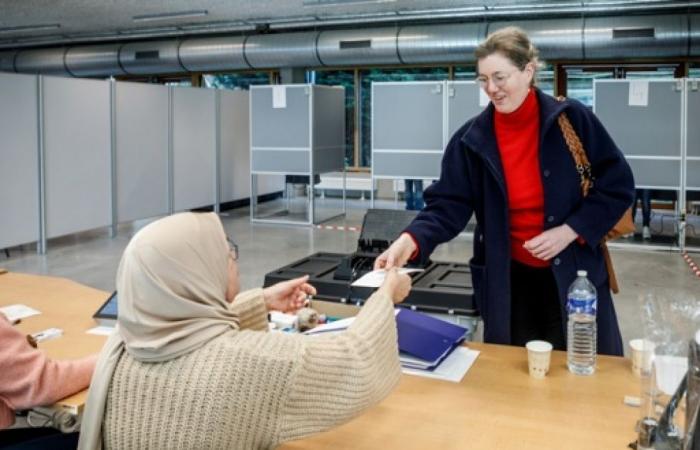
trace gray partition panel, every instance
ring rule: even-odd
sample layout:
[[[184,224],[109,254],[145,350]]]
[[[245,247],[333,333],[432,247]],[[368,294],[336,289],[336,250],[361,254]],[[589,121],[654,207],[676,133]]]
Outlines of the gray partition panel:
[[[648,106],[629,106],[629,81],[595,81],[595,112],[621,150],[627,155],[662,156],[681,156],[680,122],[681,118],[681,101],[682,93],[675,89],[676,81],[649,81]]]
[[[168,90],[165,86],[141,83],[126,83],[118,82],[116,86],[116,141],[117,213],[118,221],[122,222],[168,214]]]
[[[112,221],[111,194],[111,134],[110,111],[110,82],[82,79],[44,77],[44,123],[46,194],[46,212],[47,234],[49,238],[110,225]]]
[[[700,160],[688,160],[687,164],[686,187],[690,190],[700,190]]]
[[[700,157],[700,126],[697,125],[700,121],[700,79],[690,79],[687,84],[688,88],[687,117],[687,156],[692,157]]]
[[[229,91],[223,90],[219,92],[221,112],[220,116],[221,150],[220,168],[221,180],[221,202],[227,202],[249,197],[250,193],[250,152],[249,121],[249,91]]]
[[[308,174],[310,170],[309,151],[299,150],[268,150],[264,151],[252,151],[252,170],[255,172],[272,172],[284,174],[300,173],[304,173]]]
[[[447,95],[448,107],[448,139],[463,125],[470,119],[483,111],[484,107],[479,105],[480,87],[476,82],[448,82],[448,91]]]
[[[680,170],[681,160],[661,160],[639,159],[628,158],[628,162],[632,169],[634,176],[635,183],[637,187],[652,187],[680,189]]]
[[[305,85],[290,85],[279,87],[285,91],[286,106],[278,108],[273,108],[273,90],[272,86],[254,87],[250,88],[251,104],[251,143],[252,147],[279,147],[290,148],[309,147],[310,143],[309,128],[310,113],[309,108],[309,102],[310,88]]]
[[[375,152],[373,155],[373,177],[380,177],[418,178],[422,179],[435,179],[439,178],[441,169],[442,153],[403,153]]]
[[[32,75],[8,74],[0,73],[0,149],[1,160],[0,169],[0,249],[39,240],[38,143],[37,114],[37,77]]]
[[[444,85],[442,82],[414,83],[372,83],[372,149],[392,149],[441,150],[443,146],[443,97],[442,90]]]
[[[344,166],[345,144],[345,94],[344,89],[324,86],[314,86],[313,107],[313,168],[316,173],[324,173],[332,171],[342,170]]]
[[[173,89],[173,193],[174,210],[179,211],[186,210],[213,204],[215,200],[216,126],[216,116],[215,91],[205,89],[177,87]]]

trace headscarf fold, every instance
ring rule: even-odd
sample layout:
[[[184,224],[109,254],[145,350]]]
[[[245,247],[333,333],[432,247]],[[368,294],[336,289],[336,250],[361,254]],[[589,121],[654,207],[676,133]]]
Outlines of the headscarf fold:
[[[161,362],[176,358],[198,348],[228,330],[238,328],[238,317],[230,309],[225,297],[228,283],[228,245],[222,224],[216,214],[179,213],[156,221],[141,229],[132,239],[125,250],[117,272],[118,310],[117,328],[107,341],[101,352],[92,380],[82,422],[79,449],[102,449],[102,424],[109,386],[121,353],[126,350],[135,360],[146,362]]]

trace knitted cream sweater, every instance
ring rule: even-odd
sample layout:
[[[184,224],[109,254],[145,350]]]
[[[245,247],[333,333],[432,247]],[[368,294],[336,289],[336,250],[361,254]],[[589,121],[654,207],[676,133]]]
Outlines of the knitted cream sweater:
[[[231,306],[239,312],[241,329],[227,332],[197,350],[170,361],[159,363],[137,362],[124,351],[120,357],[109,388],[103,426],[104,449],[245,449],[272,448],[284,441],[298,439],[348,421],[384,398],[397,384],[400,374],[396,328],[392,300],[384,293],[375,293],[364,305],[353,324],[344,332],[333,335],[306,336],[267,331],[267,313],[260,288],[239,295]]]

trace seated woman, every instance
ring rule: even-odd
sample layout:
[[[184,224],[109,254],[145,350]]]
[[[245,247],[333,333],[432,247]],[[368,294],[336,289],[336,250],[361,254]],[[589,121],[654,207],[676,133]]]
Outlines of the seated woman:
[[[15,423],[15,411],[29,409],[35,406],[48,405],[88,387],[96,363],[97,355],[74,361],[58,361],[50,359],[41,351],[30,345],[26,336],[13,327],[4,314],[0,313],[0,431],[0,448],[75,448],[77,441],[77,433],[63,434],[52,428],[35,428],[19,427],[7,429]]]
[[[267,312],[272,309],[287,311],[300,308],[308,294],[316,293],[305,277],[240,293],[236,245],[229,246],[221,223],[215,214],[182,213],[156,221],[137,233],[125,250],[117,273],[117,288],[120,297],[118,331],[111,336],[102,351],[90,391],[82,425],[79,449],[199,448],[271,448],[287,440],[298,439],[348,421],[384,398],[397,383],[400,375],[394,305],[403,300],[410,290],[410,278],[392,271],[383,285],[364,305],[353,324],[341,334],[314,337],[268,331]]]

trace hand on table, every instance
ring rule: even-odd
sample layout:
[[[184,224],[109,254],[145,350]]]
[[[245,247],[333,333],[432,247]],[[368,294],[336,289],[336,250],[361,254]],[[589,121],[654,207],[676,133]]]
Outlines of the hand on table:
[[[264,301],[268,310],[274,310],[284,312],[295,312],[304,306],[308,295],[316,295],[316,289],[311,285],[307,283],[309,276],[307,275],[294,279],[277,283],[263,290]]]

